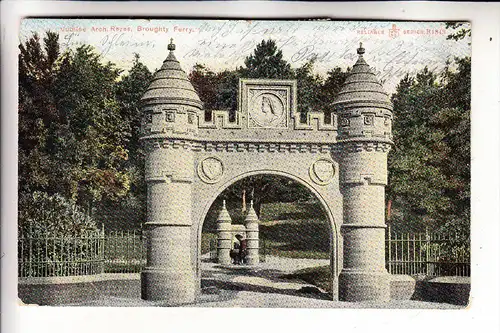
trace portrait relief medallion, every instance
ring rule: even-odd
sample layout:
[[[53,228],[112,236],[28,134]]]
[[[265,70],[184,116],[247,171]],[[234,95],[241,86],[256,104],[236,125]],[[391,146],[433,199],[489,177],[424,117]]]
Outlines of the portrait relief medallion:
[[[325,185],[331,182],[333,178],[335,173],[335,169],[333,161],[326,159],[319,159],[312,164],[310,168],[310,176],[312,180],[316,183],[320,185]]]
[[[251,127],[263,127],[267,128],[286,127],[286,116],[285,107],[281,99],[273,93],[267,92],[255,93],[249,104],[249,119]]]
[[[207,183],[214,183],[220,180],[223,174],[224,168],[223,170],[223,165],[221,160],[215,157],[209,157],[202,160],[198,165],[198,174],[201,180]]]

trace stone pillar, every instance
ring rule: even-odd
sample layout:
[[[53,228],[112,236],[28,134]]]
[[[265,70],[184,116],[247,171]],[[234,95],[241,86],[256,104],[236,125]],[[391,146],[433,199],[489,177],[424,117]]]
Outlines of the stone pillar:
[[[339,277],[339,299],[346,301],[388,301],[390,296],[390,277],[385,267],[385,235],[384,186],[373,182],[373,178],[368,177],[360,180],[345,180],[341,183],[344,205],[344,220],[341,229],[344,243],[343,262],[343,267]],[[371,167],[365,163],[364,168]]]
[[[146,158],[146,180],[148,187],[147,221],[145,224],[148,235],[147,264],[141,274],[142,298],[148,300],[165,300],[169,306],[194,302],[195,296],[195,277],[191,257],[190,241],[192,221],[191,217],[192,177],[192,167],[188,168],[189,163],[193,163],[192,151],[185,149],[162,148],[151,151]],[[172,177],[152,177],[151,165],[164,170],[168,170]]]
[[[230,252],[232,243],[232,239],[231,218],[226,208],[226,202],[227,201],[223,200],[223,205],[217,219],[217,260],[219,264],[227,265],[231,264]]]
[[[247,255],[246,257],[248,265],[255,265],[259,263],[259,222],[258,217],[253,207],[253,200],[251,200],[250,207],[247,215],[245,219],[246,234],[247,244]]]
[[[387,154],[391,146],[391,132],[392,106],[387,95],[363,58],[364,50],[361,45],[358,51],[359,57],[334,104],[338,117],[338,138],[335,151],[340,162],[340,185],[343,198],[343,223],[341,227],[343,238],[343,267],[339,277],[339,299],[345,301],[388,301],[390,297],[390,276],[385,267],[385,187],[387,183]]]
[[[149,87],[141,99],[143,115],[141,126],[142,135],[141,139],[146,152],[145,165],[145,178],[147,185],[147,220],[145,224],[148,239],[147,244],[147,263],[141,274],[141,297],[146,300],[161,301],[167,305],[176,305],[194,302],[197,288],[195,270],[191,256],[192,196],[192,184],[194,180],[194,153],[191,147],[198,133],[197,120],[202,111],[202,103],[174,55],[175,46],[172,41],[168,46],[170,52],[160,69],[156,72]]]

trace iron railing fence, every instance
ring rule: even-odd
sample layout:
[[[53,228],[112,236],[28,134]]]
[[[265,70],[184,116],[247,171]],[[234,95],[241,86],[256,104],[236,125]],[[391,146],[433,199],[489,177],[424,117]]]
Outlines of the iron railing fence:
[[[104,244],[104,272],[109,273],[139,273],[146,264],[146,238],[142,231],[132,230],[134,231],[111,231],[106,233]]]
[[[94,231],[83,231],[79,236],[63,237],[57,237],[49,235],[40,234],[33,237],[28,235],[20,234],[18,240],[18,277],[25,277],[71,276],[78,275],[89,275],[101,273],[105,271],[104,252],[105,235],[101,230]]]
[[[104,273],[138,273],[146,264],[146,249],[145,238],[142,231],[106,231],[102,230],[83,231],[80,236],[64,237],[56,237],[41,234],[34,237],[23,234],[19,234],[18,245],[18,277],[43,277],[89,275]]]
[[[424,275],[427,276],[470,276],[470,240],[462,238],[456,235],[448,235],[441,233],[432,233],[428,231],[421,233],[393,233],[389,227],[387,232],[386,243],[386,266],[390,274]]]
[[[139,273],[146,263],[146,238],[142,230],[136,231],[106,231],[102,230],[86,231],[75,237],[63,237],[45,236],[41,234],[32,237],[20,233],[18,241],[18,277],[39,277],[89,275],[103,273]],[[386,263],[388,271],[392,274],[401,274],[435,276],[470,276],[470,255],[468,242],[453,236],[427,232],[423,233],[393,233],[389,227],[386,239]],[[268,250],[266,241],[261,239],[259,252],[261,262],[265,262]],[[217,252],[217,239],[210,239],[210,260],[216,260]]]

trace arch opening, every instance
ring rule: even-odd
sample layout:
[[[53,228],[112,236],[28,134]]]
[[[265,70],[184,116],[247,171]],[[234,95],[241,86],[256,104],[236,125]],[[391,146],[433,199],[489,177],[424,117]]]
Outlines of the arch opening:
[[[260,263],[255,269],[281,269],[284,276],[298,276],[310,284],[314,284],[328,292],[330,297],[337,298],[337,281],[339,270],[339,237],[338,230],[330,205],[313,186],[293,175],[287,173],[265,170],[260,170],[242,174],[217,187],[212,196],[206,203],[198,225],[197,254],[196,265],[200,286],[203,290],[203,271],[207,266],[214,265],[217,259],[217,218],[222,206],[222,199],[226,202],[232,225],[244,227],[245,220],[251,201],[259,219],[259,238],[260,244],[259,255]],[[242,232],[237,227],[232,236],[231,248],[236,240],[235,235]],[[295,274],[300,270],[304,272],[309,269],[313,272],[307,276]],[[284,269],[281,263],[287,262],[290,267]],[[316,280],[314,274],[322,274]],[[325,284],[325,274],[329,283]]]

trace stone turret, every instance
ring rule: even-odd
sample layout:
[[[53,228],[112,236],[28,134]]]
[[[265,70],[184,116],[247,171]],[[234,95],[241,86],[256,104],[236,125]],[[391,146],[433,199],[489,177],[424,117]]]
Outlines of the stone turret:
[[[223,200],[223,205],[217,219],[217,260],[219,264],[227,265],[231,264],[230,252],[232,243],[232,231],[231,218],[228,211],[226,207],[226,202],[227,201]]]
[[[339,118],[339,126],[338,141],[342,142],[345,140],[354,141],[357,139],[373,138],[373,141],[391,143],[392,136],[391,134],[392,104],[390,101],[389,96],[384,90],[382,85],[365,60],[363,55],[365,51],[360,42],[360,48],[357,48],[358,58],[345,82],[334,103],[335,109]]]
[[[150,85],[141,100],[143,113],[142,128],[142,141],[146,152],[145,165],[145,178],[147,185],[148,205],[146,226],[149,234],[147,264],[141,275],[142,298],[149,300],[168,300],[168,306],[194,302],[196,285],[190,247],[192,218],[192,186],[194,179],[194,154],[191,148],[192,140],[196,138],[198,117],[202,109],[202,103],[174,54],[175,46],[172,41],[168,46],[169,54],[160,69],[156,72]]]
[[[334,107],[339,119],[337,148],[335,151],[338,156],[340,171],[340,186],[343,197],[343,210],[344,220],[341,229],[343,236],[343,268],[339,277],[339,296],[341,300],[350,301],[376,300],[380,301],[389,300],[389,275],[385,267],[385,187],[387,183],[387,154],[392,144],[391,137],[392,105],[387,94],[364,58],[365,49],[361,46],[357,49],[358,59],[334,103]]]
[[[181,67],[179,62],[174,55],[175,45],[172,40],[168,47],[169,53],[161,67],[155,74],[148,88],[141,99],[144,115],[142,126],[144,136],[157,133],[164,133],[171,137],[177,137],[182,138],[196,136],[198,129],[198,117],[203,107],[202,103],[194,88],[190,82],[187,75]]]
[[[246,232],[247,238],[247,255],[246,257],[248,265],[255,265],[259,263],[259,220],[257,215],[253,207],[253,199],[250,203],[250,208],[248,209],[248,213],[245,219]]]

